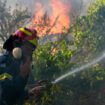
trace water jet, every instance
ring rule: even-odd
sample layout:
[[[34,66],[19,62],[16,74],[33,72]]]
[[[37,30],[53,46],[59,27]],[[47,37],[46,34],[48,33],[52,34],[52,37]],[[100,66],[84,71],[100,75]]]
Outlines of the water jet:
[[[90,62],[86,64],[83,65],[83,66],[75,68],[76,69],[70,70],[68,71],[70,72],[68,72],[63,75],[59,77],[54,81],[52,81],[52,84],[55,84],[61,81],[71,75],[75,73],[76,73],[87,70],[87,68],[88,68],[99,62],[105,58],[105,52],[101,54],[102,55],[96,58]]]

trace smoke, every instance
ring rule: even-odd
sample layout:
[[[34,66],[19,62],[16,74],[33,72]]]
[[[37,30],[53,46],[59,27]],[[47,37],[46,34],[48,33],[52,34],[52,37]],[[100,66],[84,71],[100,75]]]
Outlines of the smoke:
[[[49,5],[51,1],[52,0],[7,0],[8,5],[11,5],[13,9],[14,7],[15,9],[15,4],[17,3],[22,6],[25,7],[23,6],[27,7],[33,14],[35,11],[35,3],[39,3],[38,2],[42,3],[43,7],[44,5],[44,10],[50,13],[51,8],[50,10],[50,5]],[[73,10],[78,11],[80,11],[81,8],[81,13],[84,14],[85,14],[90,3],[94,2],[96,0],[60,0],[68,6],[72,5]]]

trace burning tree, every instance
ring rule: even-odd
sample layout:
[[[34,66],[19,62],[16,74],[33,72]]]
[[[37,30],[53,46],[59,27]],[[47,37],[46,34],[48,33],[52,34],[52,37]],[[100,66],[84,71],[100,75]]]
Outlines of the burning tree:
[[[38,2],[35,5],[35,11],[36,9],[34,19],[32,21],[32,27],[35,27],[37,30],[39,35],[42,36],[48,34],[52,34],[63,33],[64,29],[65,27],[65,29],[69,29],[70,25],[70,15],[69,17],[70,11],[70,7],[65,5],[67,4],[60,0],[54,1],[56,0],[52,0],[49,2],[50,10],[46,12],[45,13],[46,9],[45,11],[45,7],[42,3]]]

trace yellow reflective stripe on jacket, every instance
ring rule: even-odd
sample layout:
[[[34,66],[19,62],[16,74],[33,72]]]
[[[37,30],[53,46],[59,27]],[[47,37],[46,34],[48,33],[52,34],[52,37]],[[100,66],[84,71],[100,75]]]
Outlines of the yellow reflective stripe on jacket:
[[[13,76],[7,73],[2,73],[4,74],[0,74],[0,80],[3,80],[7,79],[11,80],[13,77]]]
[[[31,36],[33,34],[27,30],[23,29],[25,28],[20,28],[20,30],[26,34],[26,35]]]

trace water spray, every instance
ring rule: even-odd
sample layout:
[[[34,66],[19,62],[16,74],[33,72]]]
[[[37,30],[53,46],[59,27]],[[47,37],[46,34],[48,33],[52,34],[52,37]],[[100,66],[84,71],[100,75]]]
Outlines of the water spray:
[[[88,63],[83,66],[76,68],[71,71],[71,70],[65,74],[59,77],[54,81],[50,82],[53,84],[55,84],[61,81],[71,75],[78,72],[87,70],[87,68],[88,68],[99,62],[105,58],[105,52],[103,53],[102,54],[102,55],[98,57],[89,63]]]
[[[71,75],[75,73],[81,72],[82,71],[86,71],[87,69],[88,68],[99,62],[105,58],[105,53],[102,53],[102,55],[91,61],[91,62],[84,65],[80,67],[74,68],[76,69],[71,70],[63,75],[59,77],[55,80],[51,82],[44,80],[45,81],[41,80],[43,81],[42,84],[43,84],[42,87],[44,87],[49,86],[50,83],[50,86],[58,83],[59,82]],[[30,86],[35,86],[35,84],[31,84]]]
[[[44,94],[45,93],[49,93],[47,94],[51,93],[51,88],[55,85],[56,87],[56,84],[69,76],[75,73],[76,73],[87,70],[87,68],[88,68],[99,62],[105,58],[105,53],[102,53],[102,55],[93,60],[89,63],[85,64],[84,66],[78,67],[74,69],[71,71],[71,70],[65,74],[59,77],[54,81],[51,82],[46,80],[42,80],[38,82],[36,83],[38,84],[34,84],[32,85],[32,84],[28,87],[32,86],[31,87],[32,89],[30,92],[30,95],[33,96],[35,95],[33,93],[35,92],[33,92],[35,89],[36,88],[32,88],[32,87],[37,87],[38,85],[40,89],[41,88],[43,95],[42,93],[39,97],[35,97],[35,99],[40,100],[41,100],[41,98]],[[38,96],[37,94],[36,96]]]
[[[42,85],[44,87],[52,86],[52,85],[56,84],[69,76],[75,73],[76,73],[87,70],[87,68],[88,68],[99,62],[105,58],[105,52],[103,53],[102,54],[102,55],[93,60],[89,63],[85,64],[84,66],[78,67],[74,69],[71,71],[71,70],[63,75],[59,77],[54,81],[50,82],[48,81],[46,82],[47,81],[41,82],[46,84]]]

